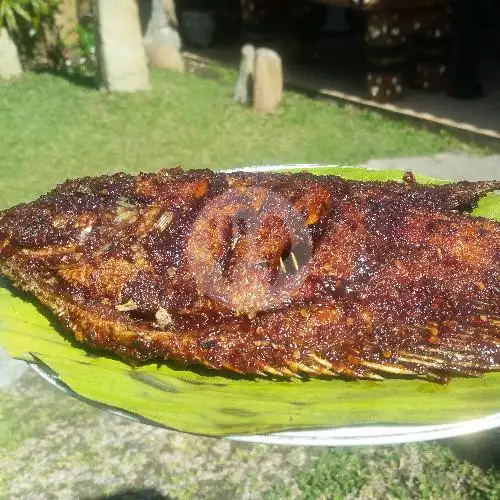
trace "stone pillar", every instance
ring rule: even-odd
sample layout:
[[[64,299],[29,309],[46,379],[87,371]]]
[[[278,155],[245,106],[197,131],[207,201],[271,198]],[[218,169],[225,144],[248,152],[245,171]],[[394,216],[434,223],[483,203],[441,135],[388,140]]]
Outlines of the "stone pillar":
[[[176,29],[172,26],[171,17],[167,13],[165,6],[165,0],[144,0],[140,2],[142,23],[144,32],[144,42],[149,64],[154,67],[182,72],[185,70],[185,63],[180,51],[181,49],[181,39]],[[172,8],[174,4],[170,1]]]
[[[266,48],[260,48],[256,50],[254,75],[253,104],[255,111],[262,113],[271,113],[275,111],[282,99],[283,93],[283,75],[282,62],[280,56],[273,50]]]
[[[0,79],[10,80],[11,79],[16,78],[22,75],[22,70],[17,47],[13,41],[5,28],[0,28]]]
[[[177,30],[173,27],[172,20],[165,7],[165,0],[140,0],[140,12],[143,26],[144,38],[146,45],[154,44],[155,45],[166,43],[180,50],[181,46],[181,40]]]
[[[126,92],[143,91],[149,89],[149,76],[146,55],[140,25],[139,13],[136,0],[95,0],[96,32],[96,41],[99,81],[100,86],[111,91],[121,91]]]

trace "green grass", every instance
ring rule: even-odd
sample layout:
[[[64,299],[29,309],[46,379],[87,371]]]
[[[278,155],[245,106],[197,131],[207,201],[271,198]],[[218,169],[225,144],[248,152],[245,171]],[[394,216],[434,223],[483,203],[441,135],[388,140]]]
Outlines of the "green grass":
[[[190,168],[218,168],[252,164],[279,163],[309,163],[358,164],[374,157],[411,156],[472,149],[446,133],[435,134],[373,113],[352,108],[342,109],[332,103],[287,93],[283,107],[274,116],[260,116],[231,102],[233,76],[225,72],[219,82],[190,75],[152,73],[153,90],[149,93],[130,95],[113,95],[74,85],[62,78],[47,74],[27,75],[19,82],[0,85],[0,171],[2,178],[0,189],[0,208],[31,199],[48,190],[56,183],[71,177],[122,171],[151,171],[180,164]]]
[[[462,499],[475,500],[500,498],[500,473],[492,467],[485,466],[485,470],[467,461],[459,460],[448,446],[425,443],[421,444],[377,447],[347,448],[333,450],[322,454],[312,469],[300,475],[295,484],[290,488],[275,487],[267,496],[268,500],[285,500],[295,498],[303,500],[342,500],[347,498],[369,500],[402,499],[429,500],[435,499],[458,500]],[[480,436],[475,443],[471,440],[469,445],[476,446],[482,441]]]
[[[438,134],[385,118],[372,112],[340,107],[287,92],[284,104],[275,116],[259,116],[231,101],[233,75],[223,74],[219,82],[191,76],[154,72],[152,76],[153,89],[150,93],[131,95],[112,95],[76,85],[52,75],[27,75],[18,82],[0,84],[0,209],[32,199],[69,177],[125,171],[151,171],[180,164],[190,168],[224,168],[242,165],[272,163],[319,163],[358,164],[375,157],[428,155],[451,151],[481,151],[443,132]],[[485,471],[465,459],[459,459],[448,447],[434,444],[376,448],[341,449],[324,452],[313,469],[305,471],[297,478],[292,488],[276,487],[270,498],[334,499],[341,498],[499,498],[498,472],[485,466]],[[28,424],[16,425],[16,419],[30,419],[27,413],[8,414],[0,411],[0,423],[4,429],[0,441],[2,448],[10,450],[32,435]]]

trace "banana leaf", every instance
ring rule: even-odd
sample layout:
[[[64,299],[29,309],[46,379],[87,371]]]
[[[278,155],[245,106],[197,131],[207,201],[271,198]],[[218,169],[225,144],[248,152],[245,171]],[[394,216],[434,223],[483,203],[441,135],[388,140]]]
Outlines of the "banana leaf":
[[[0,343],[12,357],[38,364],[56,380],[85,400],[124,411],[148,422],[184,432],[213,436],[243,435],[291,430],[329,428],[341,426],[372,424],[436,424],[457,423],[490,415],[500,410],[500,373],[491,373],[479,379],[467,378],[454,379],[446,386],[420,380],[391,379],[380,382],[319,379],[301,380],[277,380],[220,373],[199,368],[187,369],[174,363],[152,364],[134,368],[115,357],[90,352],[72,340],[71,335],[60,327],[54,317],[33,299],[15,290],[5,281],[0,281]],[[333,174],[353,179],[368,180],[401,180],[403,171],[379,171],[354,168],[322,167],[311,170],[315,174]],[[500,220],[500,196],[491,194],[480,202],[474,214]],[[443,182],[424,177],[416,177],[421,182]]]

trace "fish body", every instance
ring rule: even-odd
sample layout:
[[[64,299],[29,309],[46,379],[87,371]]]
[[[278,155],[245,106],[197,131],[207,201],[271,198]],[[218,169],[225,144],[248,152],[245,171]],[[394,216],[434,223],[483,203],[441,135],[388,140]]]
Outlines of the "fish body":
[[[153,174],[101,176],[67,181],[37,200],[0,212],[0,272],[19,288],[30,293],[57,315],[78,341],[96,349],[113,352],[132,362],[167,360],[247,374],[287,377],[316,376],[381,379],[388,376],[417,377],[443,382],[452,376],[477,376],[500,367],[500,223],[468,214],[482,196],[500,187],[500,182],[457,183],[434,186],[419,186],[409,172],[402,183],[349,181],[333,176],[316,176],[309,174],[230,173],[173,169]]]

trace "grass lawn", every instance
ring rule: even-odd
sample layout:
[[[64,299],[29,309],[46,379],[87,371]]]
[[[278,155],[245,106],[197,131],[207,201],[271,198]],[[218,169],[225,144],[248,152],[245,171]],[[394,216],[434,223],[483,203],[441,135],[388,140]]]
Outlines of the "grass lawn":
[[[284,163],[311,163],[358,164],[372,158],[433,154],[448,151],[464,151],[472,148],[445,133],[434,134],[397,121],[391,121],[372,112],[340,107],[320,100],[313,100],[287,92],[284,105],[275,116],[258,116],[248,109],[235,105],[231,100],[233,77],[230,73],[222,73],[219,81],[161,72],[152,74],[153,89],[150,93],[131,95],[111,95],[73,84],[53,75],[27,75],[19,82],[0,85],[0,169],[2,176],[0,191],[0,208],[35,197],[65,178],[121,171],[151,171],[180,164],[190,168],[226,168],[247,164]]]
[[[0,209],[32,199],[66,178],[123,171],[151,171],[180,164],[190,168],[226,168],[240,165],[274,163],[306,163],[359,164],[371,158],[424,155],[453,151],[481,151],[444,133],[435,134],[370,112],[347,108],[342,109],[333,104],[287,92],[284,105],[275,116],[259,116],[231,101],[233,75],[221,71],[219,81],[155,71],[152,75],[153,90],[149,93],[133,95],[111,95],[73,84],[62,78],[47,74],[28,74],[19,82],[0,85]],[[396,447],[345,449],[322,452],[312,468],[309,464],[287,486],[279,484],[279,467],[276,471],[276,483],[266,495],[270,498],[338,499],[349,498],[500,498],[499,475],[494,467],[497,457],[492,450],[493,437],[489,435],[478,441],[454,441],[448,444],[407,445]],[[0,412],[0,426],[9,422],[8,432],[0,430],[0,442],[7,450],[21,449],[23,440],[31,439],[29,424],[16,425],[17,415],[31,415],[15,410],[23,404],[0,394],[9,414]],[[484,442],[483,461],[476,460],[480,442]],[[217,498],[202,492],[194,496],[178,496],[184,498]],[[64,408],[58,408],[57,419],[64,419]],[[62,467],[72,458],[60,458]],[[45,496],[40,490],[29,494]],[[50,416],[50,410],[45,408],[43,413]]]

